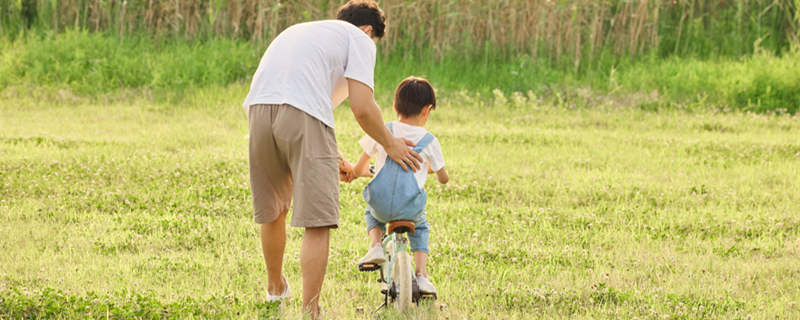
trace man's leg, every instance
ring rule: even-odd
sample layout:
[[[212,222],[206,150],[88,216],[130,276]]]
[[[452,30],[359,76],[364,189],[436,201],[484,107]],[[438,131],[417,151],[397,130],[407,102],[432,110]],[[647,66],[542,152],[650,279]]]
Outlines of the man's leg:
[[[276,140],[273,134],[273,119],[281,107],[274,105],[254,105],[249,108],[250,141],[249,146],[249,160],[252,197],[253,195],[254,221],[260,225],[260,233],[262,250],[268,275],[267,282],[267,292],[271,295],[281,295],[286,289],[282,277],[282,266],[286,240],[285,219],[291,203],[293,182],[288,164],[277,148]]]
[[[325,274],[328,260],[329,244],[329,227],[319,227],[317,228],[306,228],[302,244],[300,260],[303,283],[303,311],[310,313],[313,319],[318,318],[319,307],[318,303]]]
[[[304,311],[311,313],[312,318],[318,318],[320,294],[327,266],[329,247],[329,228],[336,228],[338,224],[339,192],[339,176],[338,153],[334,130],[303,111],[290,106],[285,106],[275,120],[274,131],[279,152],[286,155],[293,181],[293,207],[291,226],[306,228],[301,249],[300,262],[303,285],[302,294]]]
[[[275,296],[280,295],[286,290],[285,285],[282,279],[282,266],[285,248],[286,238],[286,226],[285,219],[287,212],[285,211],[279,215],[276,220],[268,223],[261,224],[261,244],[268,275],[268,293]]]

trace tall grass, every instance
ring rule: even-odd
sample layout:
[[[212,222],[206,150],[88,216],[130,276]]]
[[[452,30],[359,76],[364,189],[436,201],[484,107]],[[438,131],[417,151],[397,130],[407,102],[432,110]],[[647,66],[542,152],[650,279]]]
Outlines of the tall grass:
[[[428,52],[439,58],[456,53],[509,56],[523,54],[576,68],[608,58],[635,56],[645,53],[656,53],[662,56],[675,54],[700,56],[715,55],[741,55],[762,47],[776,52],[785,49],[800,38],[800,0],[723,0],[713,1],[665,0],[573,0],[569,1],[527,0],[474,1],[468,0],[385,0],[380,2],[388,18],[387,40],[382,42],[383,53],[388,55],[394,52]],[[142,0],[0,0],[0,34],[16,35],[29,27],[58,31],[73,28],[112,32],[117,34],[148,33],[158,38],[178,36],[191,39],[221,36],[244,39],[264,45],[287,26],[302,21],[331,18],[344,0],[304,0],[290,1],[268,0],[184,0],[164,1]]]

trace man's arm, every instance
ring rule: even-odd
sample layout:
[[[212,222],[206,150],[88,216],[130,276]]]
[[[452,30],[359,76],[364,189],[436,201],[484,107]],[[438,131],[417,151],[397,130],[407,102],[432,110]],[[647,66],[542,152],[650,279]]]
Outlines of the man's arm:
[[[414,171],[419,170],[422,157],[407,146],[414,146],[414,143],[406,139],[396,138],[391,134],[384,124],[380,110],[374,100],[373,92],[371,88],[359,81],[347,78],[350,103],[351,109],[357,121],[365,133],[371,137],[383,147],[389,157],[401,165],[407,172],[409,167]]]

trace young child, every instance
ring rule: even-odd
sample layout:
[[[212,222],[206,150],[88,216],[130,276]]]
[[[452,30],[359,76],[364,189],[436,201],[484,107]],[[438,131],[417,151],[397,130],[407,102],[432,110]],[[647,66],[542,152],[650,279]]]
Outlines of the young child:
[[[399,84],[396,90],[394,102],[394,108],[400,120],[392,122],[392,134],[396,137],[405,138],[417,144],[428,132],[423,128],[427,121],[430,113],[436,107],[435,94],[431,85],[426,79],[415,77],[408,77]],[[414,254],[417,280],[421,292],[436,293],[436,289],[431,282],[426,271],[426,264],[428,252],[429,225],[426,219],[426,214],[424,209],[415,221],[415,232],[409,235],[411,250]],[[414,174],[420,188],[424,187],[428,173],[435,173],[439,182],[445,184],[449,181],[449,176],[444,166],[445,165],[439,141],[435,137],[432,142],[425,147],[420,154],[424,158],[420,170]],[[369,263],[380,264],[386,262],[381,242],[385,229],[385,225],[376,219],[371,212],[371,208],[368,204],[365,214],[367,230],[371,243],[370,248],[366,255],[360,259],[359,264]],[[372,177],[369,168],[371,158],[376,157],[375,172],[379,172],[383,166],[387,156],[383,148],[374,140],[368,136],[364,136],[359,142],[364,151],[353,170],[355,177]]]

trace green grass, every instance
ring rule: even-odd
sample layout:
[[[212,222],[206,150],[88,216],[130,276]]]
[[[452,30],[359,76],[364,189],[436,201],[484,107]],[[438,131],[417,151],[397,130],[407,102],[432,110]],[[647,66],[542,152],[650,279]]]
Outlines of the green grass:
[[[800,192],[800,117],[786,114],[762,114],[706,108],[646,109],[639,100],[659,104],[661,97],[617,96],[578,91],[574,96],[549,99],[499,93],[483,99],[459,91],[445,92],[427,127],[441,140],[452,182],[443,187],[430,180],[428,217],[432,226],[430,271],[441,296],[431,312],[448,319],[609,318],[731,319],[800,317],[800,290],[795,283],[800,270]],[[298,256],[302,230],[289,229],[285,271],[295,293],[283,312],[264,304],[265,272],[251,213],[247,163],[247,123],[239,105],[247,90],[247,84],[187,89],[180,99],[159,99],[147,90],[131,90],[89,97],[63,92],[12,87],[0,92],[0,246],[0,318],[48,318],[271,317],[279,313],[292,320],[299,314],[300,277]],[[367,248],[360,192],[367,180],[341,185],[341,227],[332,233],[330,260],[322,300],[328,314],[340,319],[362,318],[381,302],[374,274],[358,273],[354,263]],[[362,135],[345,106],[336,110],[339,147],[351,160],[359,154],[356,140]],[[378,101],[388,101],[391,91],[383,90]]]

